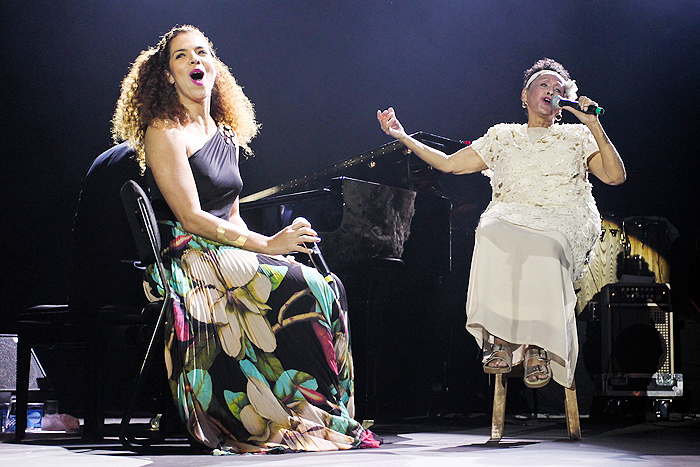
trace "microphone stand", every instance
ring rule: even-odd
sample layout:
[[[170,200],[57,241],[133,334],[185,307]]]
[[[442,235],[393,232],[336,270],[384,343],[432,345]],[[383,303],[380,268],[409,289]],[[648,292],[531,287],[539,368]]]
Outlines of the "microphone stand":
[[[316,242],[310,245],[306,242],[305,246],[309,249],[309,256],[312,264],[321,274],[329,285],[331,285],[335,292],[338,299],[340,296],[338,286]]]

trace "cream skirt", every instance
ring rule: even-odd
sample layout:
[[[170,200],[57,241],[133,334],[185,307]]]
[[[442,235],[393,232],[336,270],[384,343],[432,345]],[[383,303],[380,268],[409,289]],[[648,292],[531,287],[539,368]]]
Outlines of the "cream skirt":
[[[467,297],[467,329],[475,338],[480,347],[486,351],[490,350],[495,336],[513,344],[513,366],[523,360],[525,345],[535,345],[547,350],[552,360],[551,365],[554,380],[566,387],[571,387],[578,354],[578,346],[575,313],[576,297],[573,286],[573,267],[571,250],[565,237],[557,232],[535,230],[496,219],[481,220],[477,229]]]

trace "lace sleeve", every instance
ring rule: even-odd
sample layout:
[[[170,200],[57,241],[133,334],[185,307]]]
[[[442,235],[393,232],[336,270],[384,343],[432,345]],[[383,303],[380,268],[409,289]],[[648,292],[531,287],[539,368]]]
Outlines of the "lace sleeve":
[[[494,140],[495,126],[489,129],[486,134],[477,139],[471,143],[471,148],[474,149],[488,167],[489,169],[493,169],[496,157],[494,153]]]

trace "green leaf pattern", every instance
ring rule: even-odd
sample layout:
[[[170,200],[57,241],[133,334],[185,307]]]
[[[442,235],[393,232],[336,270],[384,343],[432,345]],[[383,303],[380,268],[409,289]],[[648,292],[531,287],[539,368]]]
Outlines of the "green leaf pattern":
[[[257,264],[247,277],[252,253],[220,244],[192,235],[164,251],[165,263],[172,286],[182,305],[184,317],[192,331],[187,341],[179,340],[174,330],[172,316],[167,319],[165,340],[171,387],[177,398],[180,413],[187,426],[196,426],[190,432],[209,447],[219,447],[223,439],[229,448],[242,451],[278,449],[280,445],[293,450],[345,449],[359,446],[369,440],[376,443],[351,416],[346,407],[353,404],[352,360],[347,343],[346,311],[341,309],[334,291],[316,270],[261,255],[252,255]],[[311,321],[329,329],[333,337],[339,374],[333,378],[325,356],[299,357],[318,350],[318,344],[293,340],[298,336],[315,336]],[[308,299],[290,301],[291,294],[301,297],[304,291],[309,291],[316,301],[308,308]],[[198,320],[190,314],[185,297],[197,301]],[[297,348],[280,348],[276,332],[284,333],[284,346],[295,344]],[[173,237],[186,234],[177,223],[171,223]],[[226,278],[227,284],[202,282],[207,278]],[[218,270],[231,264],[245,266],[240,270]],[[222,326],[240,326],[240,331],[221,331]],[[209,313],[203,306],[215,307],[226,299],[225,308],[213,308]],[[151,282],[157,283],[157,275],[150,269]],[[239,342],[221,341],[239,335]],[[180,261],[186,254],[188,261],[184,268]]]

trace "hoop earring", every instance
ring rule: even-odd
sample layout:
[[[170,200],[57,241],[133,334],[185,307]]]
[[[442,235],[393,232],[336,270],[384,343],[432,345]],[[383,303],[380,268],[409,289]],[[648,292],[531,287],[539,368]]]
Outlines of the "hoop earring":
[[[527,103],[526,101],[522,101],[521,104],[521,105],[523,109],[527,108]]]
[[[560,113],[555,117],[555,121],[558,122],[562,120],[562,114]]]

